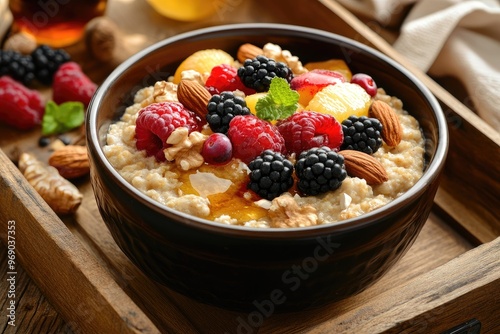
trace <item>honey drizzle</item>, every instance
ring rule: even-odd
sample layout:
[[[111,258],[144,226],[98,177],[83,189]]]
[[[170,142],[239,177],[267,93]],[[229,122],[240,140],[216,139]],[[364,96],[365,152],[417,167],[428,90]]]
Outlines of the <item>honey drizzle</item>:
[[[217,194],[209,195],[207,197],[210,202],[210,214],[206,219],[213,220],[223,215],[227,215],[237,220],[239,225],[251,220],[257,220],[267,215],[267,210],[256,205],[254,202],[260,199],[257,195],[247,190],[248,176],[246,170],[240,168],[238,161],[234,160],[223,166],[217,166],[206,164],[202,165],[198,170],[200,172],[213,173],[215,176],[231,180],[232,184],[226,192]],[[197,172],[196,170],[185,171],[175,170],[179,176],[178,180],[182,183],[179,189],[182,194],[189,194],[200,195],[197,191],[191,184],[189,176]]]

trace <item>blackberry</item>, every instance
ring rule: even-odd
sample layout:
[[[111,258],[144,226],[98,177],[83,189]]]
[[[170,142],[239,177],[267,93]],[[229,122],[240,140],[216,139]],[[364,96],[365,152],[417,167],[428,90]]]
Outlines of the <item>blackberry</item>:
[[[7,75],[18,81],[23,83],[24,85],[28,85],[32,82],[35,77],[34,70],[35,72],[35,68],[31,55],[23,55],[15,51],[9,50],[0,50],[0,76]]]
[[[248,167],[250,170],[250,180],[248,184],[248,188],[256,193],[261,197],[268,200],[271,200],[277,197],[291,188],[294,182],[292,176],[294,167],[292,163],[288,160],[280,153],[275,152],[271,150],[266,150],[260,155],[249,163]]]
[[[216,94],[211,97],[207,106],[208,112],[206,116],[206,119],[213,132],[222,133],[227,133],[230,121],[237,115],[248,115],[251,113],[244,99],[233,94],[233,92],[225,91],[220,94]]]
[[[254,89],[258,92],[263,92],[268,91],[271,81],[275,77],[280,77],[285,79],[289,82],[292,80],[293,76],[292,70],[284,63],[276,61],[261,55],[260,55],[252,59],[248,59],[244,62],[243,66],[238,69],[237,73],[244,85],[250,88]]]
[[[364,116],[358,117],[353,115],[349,117],[342,122],[342,128],[344,135],[344,140],[341,149],[357,150],[369,154],[373,154],[381,147],[382,143],[381,133],[382,131],[382,123],[377,119]]]
[[[31,55],[35,68],[35,76],[42,84],[49,85],[52,83],[54,74],[62,64],[71,60],[71,59],[68,53],[62,49],[53,49],[46,45],[40,45],[33,51]]]
[[[344,157],[336,152],[327,147],[321,147],[319,148],[312,148],[306,151],[302,152],[299,156],[295,166],[296,175],[299,180],[297,185],[299,190],[306,195],[316,195],[339,188],[343,181],[347,175],[344,164]]]
[[[49,145],[51,141],[51,139],[49,137],[43,136],[39,138],[38,142],[38,146],[41,147],[45,147]]]

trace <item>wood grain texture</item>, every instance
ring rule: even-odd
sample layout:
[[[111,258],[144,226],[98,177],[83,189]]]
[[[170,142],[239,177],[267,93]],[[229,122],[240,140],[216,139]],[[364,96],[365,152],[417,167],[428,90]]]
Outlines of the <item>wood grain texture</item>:
[[[18,265],[16,269],[16,313],[15,326],[8,325],[5,313],[7,309],[9,300],[6,295],[7,287],[4,281],[4,273],[8,273],[7,264],[7,247],[2,243],[0,243],[0,271],[2,274],[2,282],[0,291],[1,295],[0,300],[0,333],[6,334],[25,333],[51,333],[70,334],[74,333],[69,327],[67,323],[47,300],[22,267]]]
[[[0,164],[3,168],[0,178],[0,193],[5,194],[2,199],[4,209],[0,213],[0,235],[3,243],[7,245],[7,221],[16,220],[16,257],[18,261],[29,265],[24,267],[31,277],[37,278],[37,283],[41,290],[51,301],[69,323],[70,328],[90,333],[94,332],[149,333],[157,333],[158,331],[142,312],[119,288],[117,284],[85,249],[81,245],[74,236],[28,183],[4,153],[0,149]]]
[[[395,294],[390,290],[379,295],[377,299],[366,302],[363,306],[336,318],[329,322],[326,322],[310,333],[322,333],[335,327],[339,332],[374,333],[416,333],[420,332],[439,333],[473,318],[480,320],[483,324],[482,333],[497,333],[500,329],[500,323],[498,317],[500,306],[498,279],[500,279],[500,237],[491,242],[482,245],[423,275],[417,280],[412,280]],[[379,316],[374,316],[370,311],[374,309],[383,310]]]

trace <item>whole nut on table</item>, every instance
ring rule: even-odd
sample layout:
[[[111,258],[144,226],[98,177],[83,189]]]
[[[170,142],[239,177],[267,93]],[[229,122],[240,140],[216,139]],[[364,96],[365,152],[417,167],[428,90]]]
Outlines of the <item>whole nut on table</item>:
[[[90,170],[88,157],[87,153],[87,149],[85,146],[75,145],[68,145],[54,151],[49,158],[49,165],[55,167],[64,178],[70,179],[80,177],[88,174]]]

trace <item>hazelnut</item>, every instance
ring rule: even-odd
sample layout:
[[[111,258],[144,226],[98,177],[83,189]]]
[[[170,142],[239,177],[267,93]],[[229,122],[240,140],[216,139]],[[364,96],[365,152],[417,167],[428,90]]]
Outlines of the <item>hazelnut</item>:
[[[18,52],[25,55],[31,54],[37,47],[37,43],[33,36],[21,32],[15,34],[11,36],[5,41],[4,48],[6,50],[10,50]]]
[[[97,59],[103,62],[111,61],[115,55],[115,51],[118,41],[119,29],[113,21],[105,17],[97,17],[87,23],[85,31],[85,43],[88,51]]]

